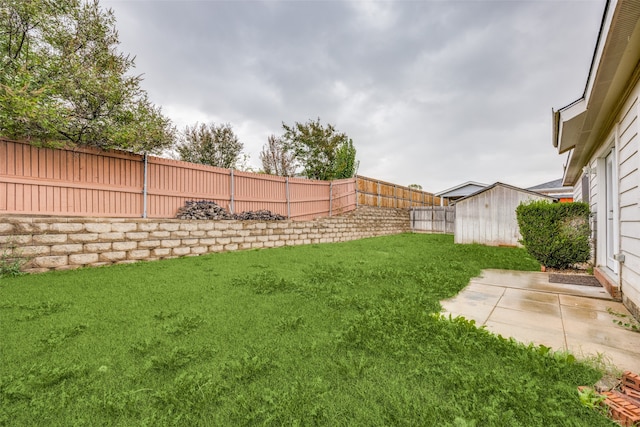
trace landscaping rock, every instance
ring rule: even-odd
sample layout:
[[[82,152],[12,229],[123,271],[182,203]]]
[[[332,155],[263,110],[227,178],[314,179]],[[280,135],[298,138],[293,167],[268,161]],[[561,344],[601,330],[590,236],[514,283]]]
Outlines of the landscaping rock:
[[[257,211],[246,211],[239,214],[235,214],[233,219],[242,220],[252,220],[271,221],[286,220],[287,218],[281,215],[273,213],[268,210],[259,210]]]
[[[186,201],[184,206],[178,209],[177,218],[191,220],[195,219],[200,220],[218,220],[233,219],[233,216],[224,209],[212,201],[200,200],[202,201]]]
[[[184,206],[178,209],[177,219],[198,220],[249,220],[272,221],[286,220],[286,217],[272,212],[268,210],[247,211],[237,214],[231,214],[213,201],[200,200],[202,201],[186,201]]]

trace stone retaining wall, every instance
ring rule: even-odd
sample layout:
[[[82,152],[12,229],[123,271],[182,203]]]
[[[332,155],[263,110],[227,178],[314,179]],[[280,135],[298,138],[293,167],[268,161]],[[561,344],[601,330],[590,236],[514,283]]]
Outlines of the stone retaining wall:
[[[318,219],[311,221],[220,221],[159,219],[48,217],[7,216],[0,219],[0,246],[5,247],[15,246],[16,253],[30,260],[22,267],[25,272],[38,272],[173,258],[183,256],[194,256],[214,252],[346,241],[370,237],[410,232],[409,211],[404,209],[362,207],[346,215]]]

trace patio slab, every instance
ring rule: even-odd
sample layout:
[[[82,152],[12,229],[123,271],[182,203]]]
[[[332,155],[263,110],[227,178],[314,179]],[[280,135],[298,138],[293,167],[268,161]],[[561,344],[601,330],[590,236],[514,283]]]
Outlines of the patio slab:
[[[557,350],[567,350],[581,358],[599,358],[619,369],[640,372],[640,334],[615,324],[616,314],[631,315],[623,305],[613,300],[604,288],[577,285],[549,283],[549,273],[500,270],[489,269],[482,272],[481,276],[471,280],[469,285],[453,298],[441,302],[444,315],[460,316],[476,321],[477,325],[486,327],[490,332],[513,338],[526,344],[532,343],[547,346]]]

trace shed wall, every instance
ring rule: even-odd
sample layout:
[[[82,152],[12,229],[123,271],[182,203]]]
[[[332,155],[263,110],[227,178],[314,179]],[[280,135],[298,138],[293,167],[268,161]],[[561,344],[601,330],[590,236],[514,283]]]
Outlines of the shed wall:
[[[521,237],[517,223],[515,210],[520,203],[531,200],[549,200],[543,196],[537,196],[531,193],[503,186],[498,185],[490,189],[469,198],[458,201],[455,206],[456,210],[454,241],[461,244],[476,243],[493,246],[521,246],[519,242]]]

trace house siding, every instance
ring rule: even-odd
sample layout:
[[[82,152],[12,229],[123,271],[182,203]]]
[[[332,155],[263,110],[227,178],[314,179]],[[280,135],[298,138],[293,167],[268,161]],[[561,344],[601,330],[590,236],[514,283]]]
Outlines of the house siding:
[[[617,275],[603,267],[606,265],[606,248],[604,240],[604,230],[595,230],[596,221],[591,222],[596,239],[595,252],[596,266],[603,268],[620,287],[625,305],[633,312],[636,317],[640,317],[640,134],[640,84],[636,84],[617,116],[607,137],[601,141],[602,150],[594,154],[588,163],[588,167],[592,172],[586,171],[590,176],[590,205],[593,218],[597,218],[603,228],[606,220],[604,210],[598,217],[598,204],[605,196],[599,194],[599,186],[604,184],[604,157],[609,151],[608,144],[614,140],[617,177],[618,231],[618,240],[619,248],[615,251],[624,255],[625,261],[619,264],[619,270]],[[580,179],[574,189],[574,195],[577,201],[583,199]]]
[[[620,245],[620,251],[625,257],[625,261],[621,265],[621,289],[625,303],[637,317],[640,316],[640,193],[640,117],[640,84],[636,84],[631,96],[627,101],[622,111],[618,128],[619,136],[618,152],[619,166]]]

